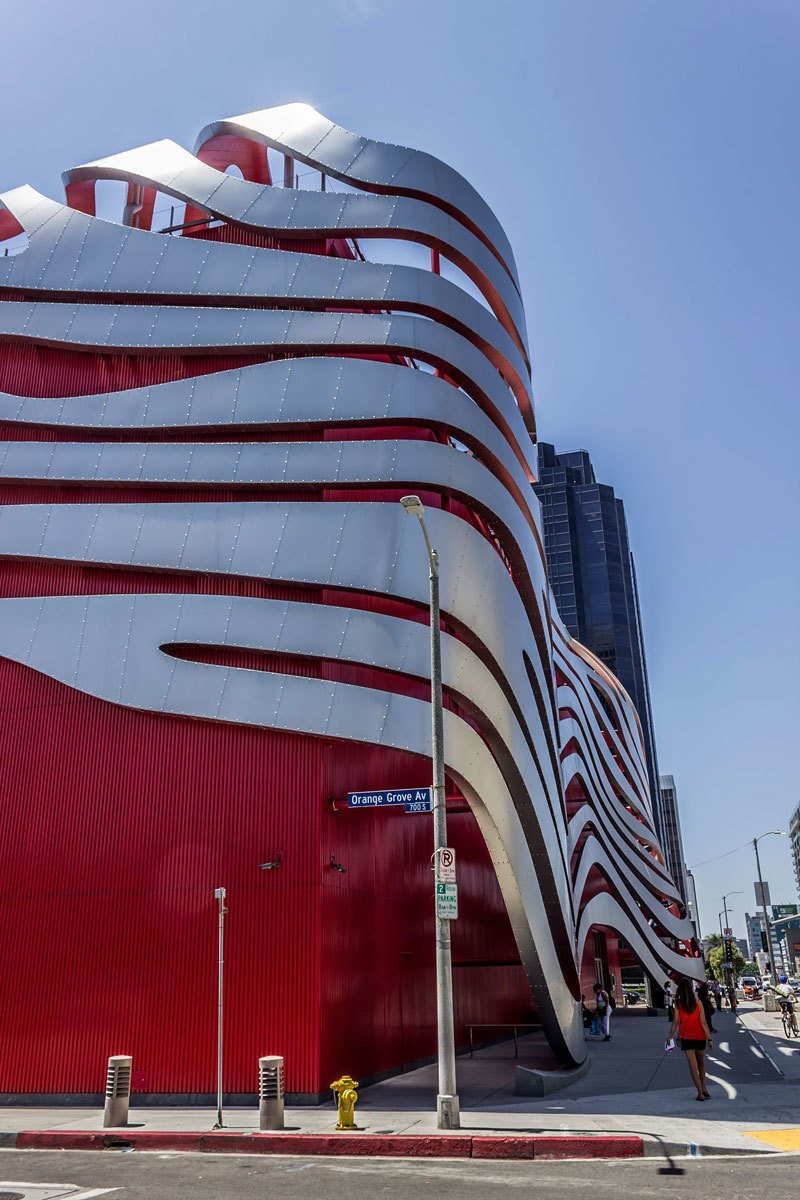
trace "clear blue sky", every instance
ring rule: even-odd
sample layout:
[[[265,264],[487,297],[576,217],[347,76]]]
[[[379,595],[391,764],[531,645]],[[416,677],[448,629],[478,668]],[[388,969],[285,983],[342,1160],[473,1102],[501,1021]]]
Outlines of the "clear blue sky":
[[[661,769],[676,775],[688,862],[700,863],[786,821],[799,800],[794,754],[798,735],[798,438],[800,207],[797,134],[800,7],[795,0],[298,0],[280,5],[263,0],[138,0],[134,3],[5,0],[0,84],[5,120],[0,188],[28,182],[59,198],[62,168],[167,135],[191,148],[195,134],[211,119],[299,99],[355,131],[427,149],[462,170],[493,206],[513,241],[523,282],[533,351],[539,430],[562,449],[588,448],[599,474],[626,502],[639,574]],[[741,887],[747,894],[732,898],[735,931],[743,935],[743,911],[752,907],[753,853],[744,851],[697,870],[703,924],[715,928],[721,893]],[[785,838],[763,843],[765,869],[776,901],[797,901]]]

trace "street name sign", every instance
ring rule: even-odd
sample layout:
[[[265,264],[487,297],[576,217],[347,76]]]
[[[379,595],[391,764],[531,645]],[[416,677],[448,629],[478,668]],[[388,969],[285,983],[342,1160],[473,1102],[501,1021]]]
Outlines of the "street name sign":
[[[432,812],[432,788],[426,788],[411,788],[374,791],[348,792],[347,799],[348,808],[355,809],[394,807],[404,807],[406,813]]]
[[[439,919],[450,920],[458,920],[458,891],[456,883],[436,882],[436,914]]]
[[[438,882],[447,883],[456,883],[456,851],[448,846],[441,849],[439,856],[439,869],[437,879]]]

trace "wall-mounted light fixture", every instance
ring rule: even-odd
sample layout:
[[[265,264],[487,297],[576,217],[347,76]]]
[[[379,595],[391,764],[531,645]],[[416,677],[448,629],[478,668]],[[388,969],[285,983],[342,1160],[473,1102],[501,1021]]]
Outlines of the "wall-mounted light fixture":
[[[347,869],[341,864],[336,861],[335,855],[331,853],[329,865],[331,869],[343,874],[347,873]]]

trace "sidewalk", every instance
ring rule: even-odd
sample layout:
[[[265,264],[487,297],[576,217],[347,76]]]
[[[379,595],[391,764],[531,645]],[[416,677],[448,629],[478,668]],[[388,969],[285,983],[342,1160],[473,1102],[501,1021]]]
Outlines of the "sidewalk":
[[[206,1108],[131,1108],[129,1125],[109,1139],[118,1145],[152,1142],[151,1149],[192,1149],[294,1153],[452,1154],[481,1157],[533,1157],[535,1141],[548,1151],[541,1156],[571,1156],[571,1134],[593,1139],[580,1156],[610,1154],[767,1153],[800,1147],[800,1055],[792,1049],[793,1079],[781,1077],[747,1031],[752,1025],[766,1038],[758,1011],[749,1009],[737,1020],[727,1013],[718,1014],[715,1050],[709,1061],[712,1101],[696,1105],[684,1056],[679,1051],[664,1055],[665,1019],[631,1012],[614,1017],[611,1043],[589,1042],[590,1071],[568,1089],[541,1100],[516,1097],[513,1086],[515,1063],[510,1042],[457,1060],[463,1124],[460,1133],[442,1136],[435,1128],[436,1067],[431,1065],[362,1090],[355,1117],[363,1133],[335,1134],[335,1105],[286,1109],[286,1135],[310,1135],[310,1139],[257,1133],[257,1110],[225,1109],[225,1132],[209,1137],[217,1112]],[[100,1148],[109,1142],[95,1136],[102,1128],[102,1110],[58,1108],[7,1108],[0,1110],[0,1145],[41,1145],[46,1130],[55,1135],[46,1144],[63,1146],[71,1141],[66,1131],[80,1131]],[[536,1035],[520,1040],[520,1062],[541,1059],[541,1044]],[[608,1137],[626,1137],[628,1142],[608,1143]],[[29,1130],[36,1138],[16,1137]]]

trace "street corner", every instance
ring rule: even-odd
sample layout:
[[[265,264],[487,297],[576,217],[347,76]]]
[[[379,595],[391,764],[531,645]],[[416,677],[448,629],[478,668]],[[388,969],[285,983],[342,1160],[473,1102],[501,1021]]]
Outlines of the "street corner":
[[[756,1141],[784,1152],[800,1152],[800,1127],[793,1128],[778,1128],[762,1130],[749,1130],[743,1131],[746,1136]]]

